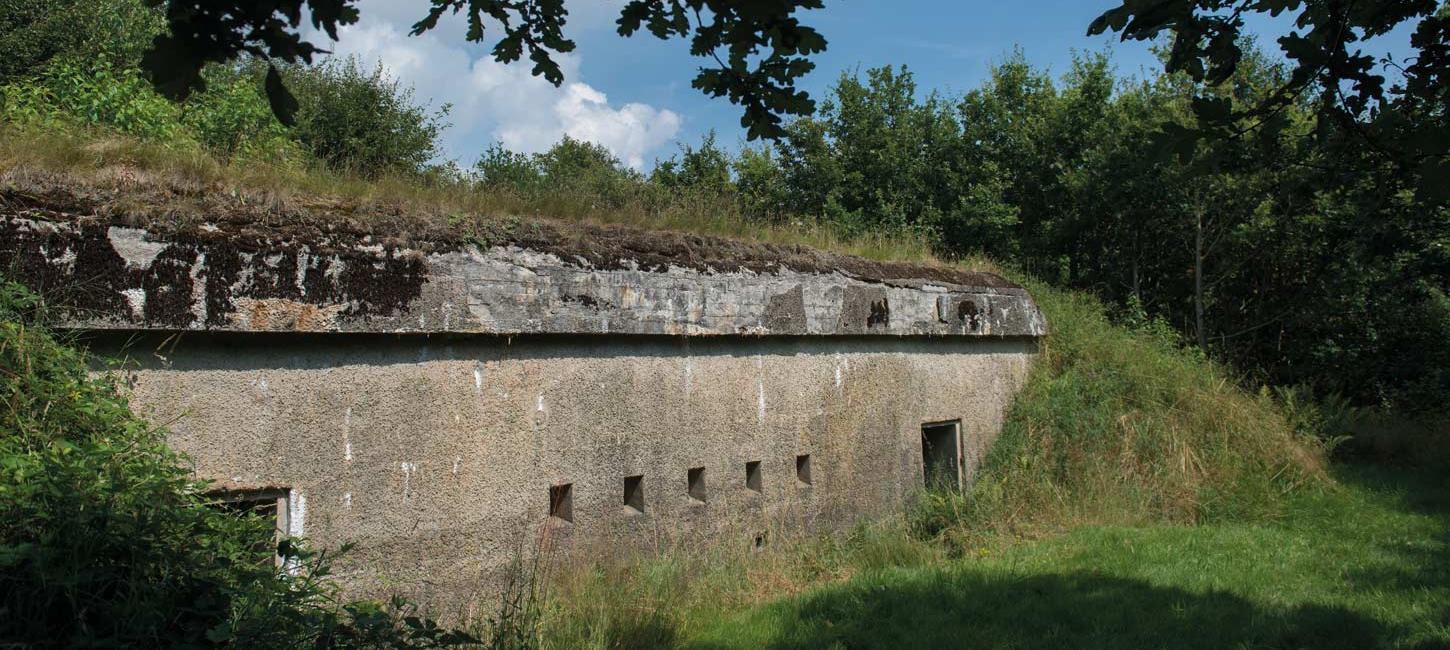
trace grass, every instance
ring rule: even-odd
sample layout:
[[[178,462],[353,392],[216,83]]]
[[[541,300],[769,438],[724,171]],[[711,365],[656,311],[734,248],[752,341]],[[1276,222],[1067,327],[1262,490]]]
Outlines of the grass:
[[[1286,515],[1276,522],[1084,527],[1053,539],[983,549],[981,556],[939,565],[867,570],[847,581],[696,624],[701,632],[681,642],[684,647],[719,648],[979,647],[984,648],[1450,648],[1450,481],[1445,476],[1360,467],[1341,470],[1339,487],[1301,492],[1286,502]]]
[[[1037,540],[998,536],[960,554],[908,535],[900,525],[865,526],[844,537],[797,540],[767,552],[693,557],[674,554],[643,562],[592,568],[565,576],[551,593],[543,628],[545,648],[1062,648],[1450,648],[1450,479],[1442,473],[1344,465],[1334,470],[1336,482],[1297,492],[1284,501],[1281,515],[1271,521],[1223,521],[1195,524],[1088,525]]]
[[[241,160],[225,162],[195,144],[143,140],[104,130],[78,127],[48,128],[0,123],[0,188],[63,187],[119,197],[116,209],[141,222],[185,221],[201,214],[214,218],[227,210],[245,210],[254,220],[267,225],[291,225],[298,220],[317,219],[392,236],[466,235],[517,225],[518,220],[627,226],[649,230],[684,232],[765,244],[800,246],[881,261],[939,263],[925,238],[908,234],[848,233],[807,219],[773,224],[743,217],[733,199],[704,193],[655,190],[645,186],[623,196],[603,197],[584,188],[558,188],[540,197],[475,185],[465,176],[388,176],[370,178],[291,160]]]

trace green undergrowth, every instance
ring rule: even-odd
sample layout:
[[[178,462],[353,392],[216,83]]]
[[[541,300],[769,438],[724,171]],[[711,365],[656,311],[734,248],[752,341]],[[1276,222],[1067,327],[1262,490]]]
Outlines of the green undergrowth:
[[[91,373],[88,357],[44,329],[40,300],[0,275],[0,648],[144,647],[149,648],[405,648],[438,647],[468,639],[413,616],[411,605],[343,601],[329,578],[330,557],[289,539],[273,544],[274,523],[261,517],[220,508],[208,485],[194,480],[187,461],[166,446],[166,430],[132,414],[117,375]]]
[[[1170,327],[1124,314],[1112,315],[1101,302],[1085,294],[1055,289],[1031,278],[1019,277],[1045,314],[1050,329],[1026,386],[1013,403],[1001,433],[966,495],[929,496],[912,518],[917,531],[963,541],[989,532],[1031,536],[1081,524],[1157,522],[1188,523],[1227,519],[1273,518],[1282,511],[1285,494],[1326,485],[1319,432],[1298,427],[1269,392],[1249,393],[1229,370],[1208,360],[1195,348],[1183,346]]]

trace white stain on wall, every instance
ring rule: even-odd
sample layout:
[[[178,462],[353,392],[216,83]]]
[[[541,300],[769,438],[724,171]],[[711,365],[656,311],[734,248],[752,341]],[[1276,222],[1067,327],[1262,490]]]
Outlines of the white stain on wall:
[[[288,496],[288,526],[287,535],[291,537],[302,537],[305,531],[306,503],[305,495],[297,489],[291,489]]]
[[[343,436],[344,450],[344,460],[350,462],[353,460],[353,455],[352,446],[350,440],[350,427],[351,421],[352,409],[349,405],[345,411]]]
[[[413,475],[417,470],[417,463],[407,462],[400,462],[400,468],[404,476],[403,495],[406,500],[411,491],[411,479]]]

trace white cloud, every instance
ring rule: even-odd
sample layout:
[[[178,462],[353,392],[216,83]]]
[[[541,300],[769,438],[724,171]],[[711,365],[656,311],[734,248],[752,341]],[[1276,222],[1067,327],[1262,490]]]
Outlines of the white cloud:
[[[516,151],[535,152],[545,150],[565,135],[603,145],[629,166],[639,168],[678,133],[682,120],[675,112],[635,102],[613,107],[604,93],[580,80],[578,56],[571,54],[556,56],[567,81],[559,88],[531,75],[528,59],[506,65],[495,62],[485,48],[465,42],[462,17],[445,15],[436,29],[417,37],[407,33],[423,8],[420,4],[371,0],[362,3],[360,23],[339,30],[339,42],[333,44],[334,56],[356,55],[368,66],[381,63],[388,74],[415,88],[416,99],[452,106],[448,119],[452,125],[443,135],[446,156],[468,164],[491,142],[497,141]],[[570,27],[590,27],[593,22],[607,20],[611,12],[591,9],[571,15]],[[610,3],[605,0],[596,3],[607,9]]]

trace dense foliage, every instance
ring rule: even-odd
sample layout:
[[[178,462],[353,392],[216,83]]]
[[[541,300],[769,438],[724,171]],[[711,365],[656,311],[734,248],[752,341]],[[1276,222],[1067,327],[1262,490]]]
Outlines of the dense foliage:
[[[953,102],[932,94],[920,99],[905,71],[877,70],[842,78],[817,117],[796,121],[776,150],[783,176],[785,212],[868,228],[911,228],[927,233],[947,256],[980,251],[1060,285],[1091,290],[1130,315],[1139,312],[1168,319],[1206,350],[1273,384],[1310,384],[1321,392],[1342,392],[1363,403],[1437,409],[1450,394],[1445,365],[1450,359],[1450,211],[1444,202],[1416,193],[1421,179],[1414,171],[1382,160],[1364,147],[1333,145],[1308,135],[1325,127],[1307,105],[1284,111],[1288,124],[1276,139],[1244,138],[1207,141],[1185,159],[1152,156],[1158,123],[1196,124],[1192,105],[1203,94],[1248,105],[1275,91],[1284,71],[1252,52],[1229,80],[1211,88],[1177,75],[1138,81],[1118,78],[1105,56],[1086,56],[1057,81],[1015,57],[998,66],[985,84]]]
[[[0,283],[0,515],[0,644],[9,647],[198,647],[285,648],[439,647],[467,640],[408,614],[406,604],[343,603],[326,580],[329,561],[289,540],[272,544],[274,521],[221,509],[206,494],[207,485],[193,481],[184,460],[165,446],[166,430],[131,414],[115,374],[92,377],[87,358],[33,323],[40,302],[14,283]],[[274,547],[286,561],[281,568],[273,563]]]
[[[1287,64],[1285,75],[1253,102],[1236,104],[1210,94],[1199,94],[1192,104],[1198,123],[1193,129],[1174,124],[1159,132],[1160,142],[1190,149],[1199,138],[1223,139],[1249,135],[1273,141],[1288,124],[1283,112],[1309,98],[1322,128],[1316,134],[1322,141],[1363,147],[1377,164],[1392,165],[1417,174],[1420,194],[1443,198],[1450,194],[1450,127],[1445,110],[1450,95],[1450,6],[1438,0],[1376,0],[1368,3],[1333,0],[1122,0],[1121,6],[1108,10],[1090,25],[1089,33],[1120,32],[1123,39],[1147,40],[1169,35],[1164,71],[1214,86],[1232,77],[1249,54],[1244,37],[1245,22],[1256,14],[1293,16],[1293,29],[1275,40]],[[1408,31],[1411,55],[1403,60],[1374,56],[1361,48],[1375,49],[1401,27]]]
[[[96,3],[73,0],[46,0],[36,6],[26,2],[0,3],[0,44],[12,45],[24,56],[9,57],[0,69],[0,102],[5,120],[68,126],[101,126],[149,139],[199,146],[224,160],[240,159],[303,166],[316,161],[370,178],[384,174],[427,175],[439,152],[438,137],[448,107],[427,108],[413,101],[411,90],[376,71],[367,72],[356,59],[332,60],[318,66],[281,66],[281,72],[295,93],[299,104],[294,127],[278,123],[258,82],[268,72],[257,61],[207,67],[202,73],[207,87],[178,105],[155,93],[139,69],[141,53],[165,25],[161,15],[138,0],[106,0]]]

